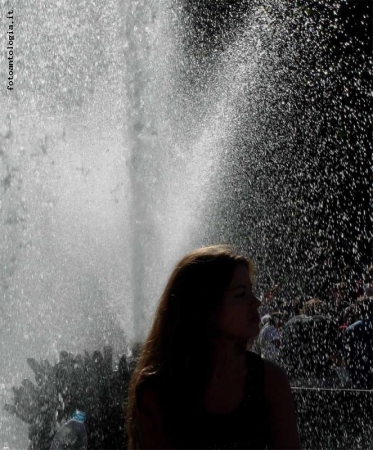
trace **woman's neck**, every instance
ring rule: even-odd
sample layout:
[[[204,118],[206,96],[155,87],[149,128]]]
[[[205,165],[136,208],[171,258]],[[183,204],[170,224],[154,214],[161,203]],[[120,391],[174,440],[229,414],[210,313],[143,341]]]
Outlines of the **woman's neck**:
[[[236,372],[244,371],[246,368],[246,354],[247,342],[237,340],[219,339],[215,339],[212,345],[209,359],[210,373],[213,375],[219,375],[233,371]]]

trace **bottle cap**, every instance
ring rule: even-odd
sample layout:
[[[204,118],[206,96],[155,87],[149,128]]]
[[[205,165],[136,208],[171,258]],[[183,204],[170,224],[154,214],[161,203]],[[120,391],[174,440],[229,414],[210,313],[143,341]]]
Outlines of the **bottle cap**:
[[[77,409],[74,413],[73,412],[72,418],[79,421],[84,422],[86,418],[86,413],[82,411]]]

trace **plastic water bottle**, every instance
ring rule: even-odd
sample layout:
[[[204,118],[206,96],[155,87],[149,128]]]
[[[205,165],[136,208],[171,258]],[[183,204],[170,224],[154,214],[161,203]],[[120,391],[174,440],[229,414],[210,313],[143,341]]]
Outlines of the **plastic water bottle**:
[[[73,414],[72,418],[60,428],[57,432],[54,437],[51,445],[50,450],[87,450],[87,435],[84,423],[86,416],[85,412],[78,410],[76,410]]]

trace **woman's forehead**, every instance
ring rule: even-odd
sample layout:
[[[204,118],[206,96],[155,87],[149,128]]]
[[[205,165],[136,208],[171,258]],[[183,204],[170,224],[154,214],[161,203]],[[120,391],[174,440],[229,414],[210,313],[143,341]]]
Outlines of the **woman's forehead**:
[[[243,265],[238,265],[235,269],[230,283],[228,287],[229,290],[236,288],[241,287],[251,286],[251,279],[250,274],[248,268]]]

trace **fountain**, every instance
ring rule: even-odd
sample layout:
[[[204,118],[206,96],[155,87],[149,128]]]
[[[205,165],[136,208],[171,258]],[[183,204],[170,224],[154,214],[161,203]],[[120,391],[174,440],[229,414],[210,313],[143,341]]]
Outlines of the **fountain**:
[[[372,237],[369,196],[371,169],[368,154],[371,142],[370,102],[372,89],[371,42],[372,8],[369,2],[289,0],[212,2],[205,0],[197,2],[144,0],[91,2],[20,0],[14,7],[14,91],[0,93],[4,107],[0,113],[1,247],[0,355],[4,362],[0,368],[0,398],[3,403],[12,401],[11,387],[34,375],[27,363],[29,357],[57,362],[61,349],[76,354],[112,345],[117,361],[122,354],[131,355],[131,343],[143,341],[172,265],[189,249],[215,242],[229,242],[252,255],[260,270],[259,289],[268,288],[268,279],[280,283],[284,299],[289,302],[300,293],[325,294],[335,280],[353,281],[371,260],[369,252]],[[27,448],[27,429],[2,410],[0,414],[0,446]]]

